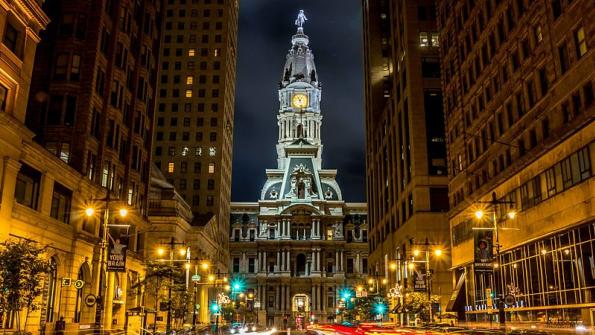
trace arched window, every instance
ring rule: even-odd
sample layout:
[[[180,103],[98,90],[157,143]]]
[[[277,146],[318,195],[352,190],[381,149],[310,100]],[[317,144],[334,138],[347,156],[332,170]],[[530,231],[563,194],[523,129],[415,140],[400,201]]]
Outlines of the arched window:
[[[303,181],[300,181],[298,184],[298,199],[304,199],[305,197],[305,185]]]
[[[48,275],[47,286],[46,315],[46,322],[53,322],[55,318],[55,314],[54,311],[56,303],[56,298],[57,276],[57,261],[53,256],[50,261],[50,271]]]
[[[298,138],[302,138],[303,136],[303,125],[299,124],[297,127],[297,136]]]

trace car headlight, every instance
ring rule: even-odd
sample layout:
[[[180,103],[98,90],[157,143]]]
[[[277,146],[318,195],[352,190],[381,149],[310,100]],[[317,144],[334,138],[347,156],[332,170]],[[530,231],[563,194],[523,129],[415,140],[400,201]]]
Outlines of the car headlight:
[[[256,330],[256,326],[254,326],[251,328],[252,332],[255,332]]]
[[[235,334],[236,330],[232,328],[230,332],[233,334]]]

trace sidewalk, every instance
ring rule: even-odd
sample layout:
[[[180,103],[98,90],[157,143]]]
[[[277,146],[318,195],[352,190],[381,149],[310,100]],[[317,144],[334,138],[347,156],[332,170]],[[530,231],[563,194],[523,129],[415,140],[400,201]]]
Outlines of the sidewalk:
[[[537,322],[506,322],[506,329],[509,330],[519,329],[528,330],[542,330],[555,335],[558,334],[593,334],[593,330],[592,327],[585,327],[585,330],[578,330],[574,327],[552,327],[546,324],[541,323]],[[498,322],[493,322],[491,326],[489,322],[458,322],[457,326],[472,328],[496,329],[500,329]]]

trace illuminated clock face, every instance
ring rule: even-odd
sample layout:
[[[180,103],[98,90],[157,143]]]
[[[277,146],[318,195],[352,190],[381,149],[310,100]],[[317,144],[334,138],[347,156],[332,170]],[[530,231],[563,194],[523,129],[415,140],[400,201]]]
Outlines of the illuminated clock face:
[[[292,100],[292,106],[296,108],[303,108],[307,107],[308,103],[308,97],[304,94],[294,94]]]

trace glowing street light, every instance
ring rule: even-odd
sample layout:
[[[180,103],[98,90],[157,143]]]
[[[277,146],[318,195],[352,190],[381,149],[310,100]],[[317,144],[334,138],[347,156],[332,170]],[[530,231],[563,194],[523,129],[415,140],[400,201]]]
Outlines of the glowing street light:
[[[417,257],[418,255],[419,257],[420,251],[421,250],[416,249],[414,250],[413,251],[413,255]]]
[[[439,256],[438,257],[442,255],[442,250],[440,249],[435,249],[434,252],[435,256]]]
[[[477,219],[482,219],[484,215],[484,214],[483,210],[476,210],[474,214]]]
[[[89,207],[85,209],[85,215],[88,217],[90,217],[94,215],[95,213],[95,209],[91,207]]]
[[[208,262],[204,261],[206,262],[202,262],[201,264],[201,268],[204,270],[207,270],[209,267],[210,266]]]
[[[128,209],[124,208],[120,208],[119,211],[119,213],[120,217],[124,218],[125,217],[128,215]]]

